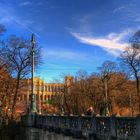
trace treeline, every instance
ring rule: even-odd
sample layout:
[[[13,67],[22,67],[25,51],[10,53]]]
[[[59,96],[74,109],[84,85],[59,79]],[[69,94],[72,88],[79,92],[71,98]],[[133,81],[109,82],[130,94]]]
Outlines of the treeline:
[[[97,114],[101,114],[101,108],[105,107],[106,103],[107,102],[110,115],[112,114],[125,115],[134,115],[138,113],[138,105],[139,101],[137,97],[136,87],[135,85],[135,81],[129,79],[125,73],[117,72],[113,72],[110,77],[107,81],[107,96],[106,98],[105,84],[104,77],[100,77],[100,75],[96,74],[88,75],[83,71],[79,71],[79,73],[75,80],[75,81],[71,87],[66,87],[65,86],[65,90],[63,98],[63,105],[62,102],[62,96],[58,98],[55,98],[54,105],[55,104],[57,108],[59,105],[59,109],[60,111],[63,106],[64,108],[64,112],[69,114],[73,114],[77,115],[86,114],[87,109],[91,106],[94,108],[94,112]],[[66,91],[70,88],[70,94]]]
[[[138,32],[134,34],[134,35],[130,40],[130,45],[126,46],[125,50],[121,53],[118,59],[118,62],[106,61],[103,63],[101,67],[97,68],[97,73],[93,73],[89,75],[84,71],[79,71],[75,77],[74,84],[69,87],[65,86],[65,91],[63,97],[54,99],[54,105],[60,109],[58,110],[64,110],[61,108],[64,108],[65,112],[69,114],[86,114],[86,111],[89,106],[93,106],[94,110],[96,114],[101,114],[101,109],[107,106],[109,110],[109,114],[126,115],[132,116],[136,115],[140,113],[140,33]],[[70,87],[71,91],[71,95],[67,92]]]

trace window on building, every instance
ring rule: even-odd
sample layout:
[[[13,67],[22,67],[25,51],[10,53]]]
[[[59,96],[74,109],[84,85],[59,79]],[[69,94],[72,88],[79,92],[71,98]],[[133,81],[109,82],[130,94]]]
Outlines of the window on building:
[[[40,95],[40,100],[43,101],[43,97],[44,96]]]
[[[51,91],[54,92],[53,86],[51,86]]]
[[[50,86],[48,86],[48,90],[50,93]]]
[[[31,101],[31,95],[29,95],[29,101]]]
[[[57,86],[55,86],[55,92],[57,92]]]
[[[47,91],[47,86],[44,86],[44,91]]]
[[[35,85],[35,91],[38,91],[38,85]]]
[[[60,92],[60,86],[58,86],[58,92]]]
[[[47,96],[45,94],[44,99],[45,100],[47,100]]]
[[[61,86],[61,92],[64,92],[64,88],[65,87]]]
[[[39,98],[38,96],[40,95],[36,95],[36,99],[38,102]]]
[[[42,91],[42,86],[39,86],[39,91]]]
[[[31,91],[32,90],[32,86],[29,86],[29,90]]]
[[[50,95],[48,95],[48,100],[51,100]]]
[[[55,87],[51,86],[51,91],[54,92],[54,88]]]

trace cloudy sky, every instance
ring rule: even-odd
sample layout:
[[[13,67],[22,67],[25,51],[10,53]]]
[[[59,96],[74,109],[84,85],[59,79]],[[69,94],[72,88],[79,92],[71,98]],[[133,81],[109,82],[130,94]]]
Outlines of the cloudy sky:
[[[68,74],[74,75],[78,70],[85,70],[89,73],[97,70],[96,68],[100,66],[105,60],[109,60],[116,61],[118,56],[124,49],[128,45],[128,41],[131,36],[139,29],[140,25],[140,0],[26,0],[0,0],[0,23],[5,25],[7,29],[6,35],[15,34],[22,37],[29,38],[33,32],[36,38],[36,42],[41,45],[43,60],[43,65],[36,71],[36,75],[40,76],[49,82],[63,73]]]

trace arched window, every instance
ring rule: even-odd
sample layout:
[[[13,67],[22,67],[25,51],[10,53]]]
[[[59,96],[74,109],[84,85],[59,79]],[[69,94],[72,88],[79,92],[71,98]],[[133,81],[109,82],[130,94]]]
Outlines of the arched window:
[[[45,94],[44,98],[45,102],[47,100],[47,96]]]
[[[51,91],[54,92],[54,88],[55,87],[51,86]]]
[[[48,86],[48,90],[50,93],[50,86]]]
[[[48,100],[51,100],[51,98],[49,94],[48,96]]]

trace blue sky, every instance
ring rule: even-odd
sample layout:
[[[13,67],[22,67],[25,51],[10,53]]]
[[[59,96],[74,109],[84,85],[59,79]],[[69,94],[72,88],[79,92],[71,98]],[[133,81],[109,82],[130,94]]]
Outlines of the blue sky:
[[[101,66],[104,61],[109,60],[116,61],[118,56],[124,49],[128,45],[128,41],[129,37],[133,35],[139,29],[140,25],[140,0],[0,0],[0,23],[5,25],[7,29],[6,35],[15,34],[18,36],[22,36],[26,38],[30,38],[32,32],[34,33],[36,38],[36,42],[40,45],[42,49],[43,63],[41,67],[36,71],[36,75],[40,76],[40,77],[45,79],[47,82],[51,82],[54,78],[58,78],[62,73],[67,74],[75,75],[78,70],[85,70],[89,73],[97,71],[97,67]]]

